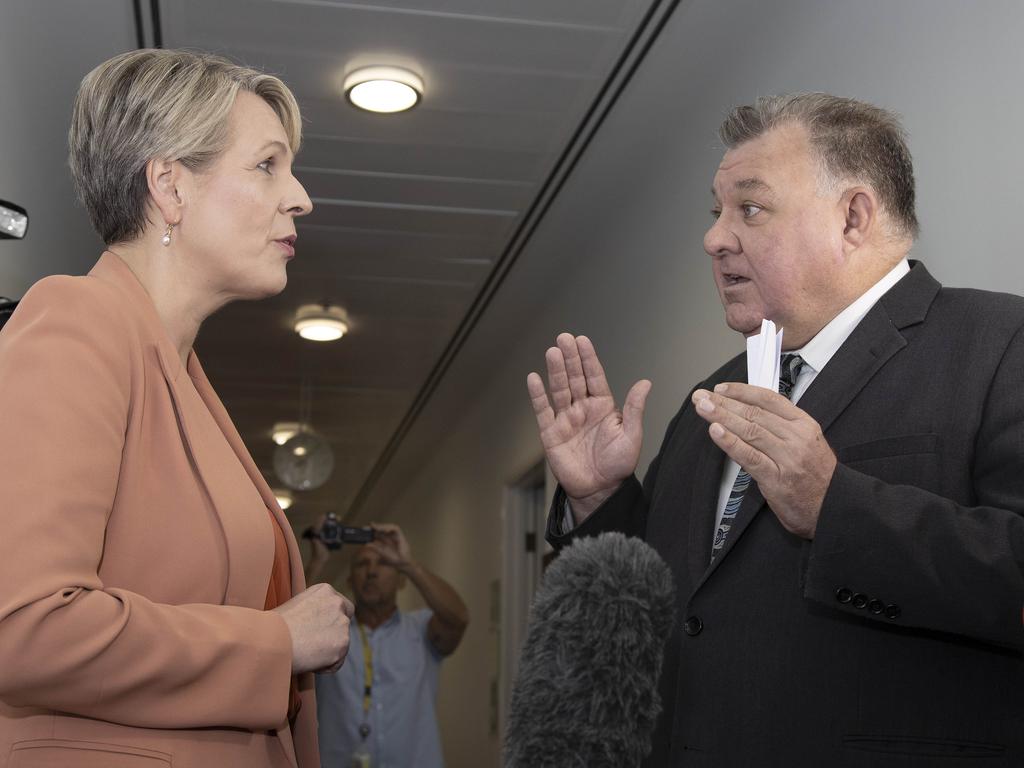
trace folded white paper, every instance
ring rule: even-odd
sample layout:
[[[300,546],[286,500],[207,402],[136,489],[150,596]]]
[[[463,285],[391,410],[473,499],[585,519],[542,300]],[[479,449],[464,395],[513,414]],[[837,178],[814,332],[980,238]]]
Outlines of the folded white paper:
[[[771,320],[763,319],[760,333],[747,338],[747,352],[748,384],[764,387],[774,391],[778,391],[781,352],[783,333],[782,328],[777,331],[775,325]]]

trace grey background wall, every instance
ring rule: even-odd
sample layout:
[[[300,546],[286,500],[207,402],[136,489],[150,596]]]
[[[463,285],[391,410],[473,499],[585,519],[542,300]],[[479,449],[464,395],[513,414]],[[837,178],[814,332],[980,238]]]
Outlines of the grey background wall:
[[[81,206],[76,208],[65,153],[50,150],[55,147],[66,148],[67,131],[78,79],[68,80],[66,72],[79,72],[79,78],[105,59],[135,46],[135,34],[127,0],[94,0],[45,8],[49,0],[37,3],[3,0],[0,4],[0,72],[4,78],[0,102],[0,197],[25,207],[29,211],[31,240],[15,243],[9,241],[0,248],[0,292],[17,299],[42,275],[54,273],[80,274],[88,271],[103,246]],[[69,237],[80,247],[69,255],[66,243]],[[30,250],[32,261],[14,255]],[[60,220],[60,229],[46,223]],[[70,207],[76,215],[65,215]]]
[[[854,3],[820,0],[698,0],[682,2],[454,365],[369,506],[368,517],[389,517],[403,524],[424,559],[463,590],[474,618],[464,646],[443,668],[440,710],[448,764],[456,768],[498,764],[498,738],[488,733],[489,678],[497,668],[495,641],[488,625],[490,583],[500,575],[502,490],[542,457],[523,383],[527,373],[543,365],[543,352],[561,329],[588,334],[594,339],[619,396],[637,377],[652,378],[641,472],[656,452],[663,429],[692,385],[742,348],[742,340],[725,328],[700,241],[710,221],[709,186],[721,153],[714,131],[727,109],[762,94],[798,90],[821,90],[858,97],[899,111],[904,117],[916,163],[922,236],[913,251],[941,282],[1021,293],[1024,289],[1018,211],[1024,154],[1018,135],[1024,112],[1020,97],[1023,68],[1017,36],[1024,25],[1024,4],[1015,1],[869,0]],[[415,451],[416,433],[445,422],[447,438],[424,453]]]

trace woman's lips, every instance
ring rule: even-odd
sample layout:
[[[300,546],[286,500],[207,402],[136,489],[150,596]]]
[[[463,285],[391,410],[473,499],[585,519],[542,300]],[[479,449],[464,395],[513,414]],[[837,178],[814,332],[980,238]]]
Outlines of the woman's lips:
[[[295,257],[294,239],[288,238],[275,241],[285,252],[290,259]]]

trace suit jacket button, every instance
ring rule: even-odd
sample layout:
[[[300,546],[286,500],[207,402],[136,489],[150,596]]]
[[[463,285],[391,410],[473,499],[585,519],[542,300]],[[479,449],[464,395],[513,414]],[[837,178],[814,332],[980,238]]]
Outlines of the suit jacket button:
[[[901,609],[898,605],[890,604],[885,607],[885,616],[890,619],[894,620],[898,618],[901,614]]]
[[[858,609],[862,609],[866,607],[869,601],[868,597],[862,593],[857,593],[853,595],[851,603],[853,607]]]
[[[835,594],[836,600],[842,604],[849,603],[853,595],[852,590],[843,587],[836,590]]]
[[[690,616],[685,621],[683,626],[686,634],[692,637],[697,635],[703,630],[703,624],[701,619],[697,616]]]
[[[877,615],[882,613],[884,609],[884,604],[880,600],[876,599],[872,599],[868,604],[868,610],[873,614]]]

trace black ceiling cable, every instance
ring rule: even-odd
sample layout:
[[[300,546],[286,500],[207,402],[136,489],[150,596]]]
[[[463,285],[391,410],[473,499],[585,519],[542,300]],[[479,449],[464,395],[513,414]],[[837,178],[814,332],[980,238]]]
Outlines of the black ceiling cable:
[[[163,48],[161,18],[160,5],[159,0],[150,0],[151,15],[152,19],[153,39],[153,48]]]
[[[137,43],[137,48],[141,49],[145,47],[144,29],[142,19],[141,0],[133,0],[134,19]]]
[[[163,48],[162,34],[161,15],[159,0],[150,0],[149,8],[150,16],[149,25],[152,31],[152,46],[148,46],[146,42],[144,15],[142,0],[133,0],[133,7],[136,36],[137,48],[141,49],[149,47],[158,48]]]

